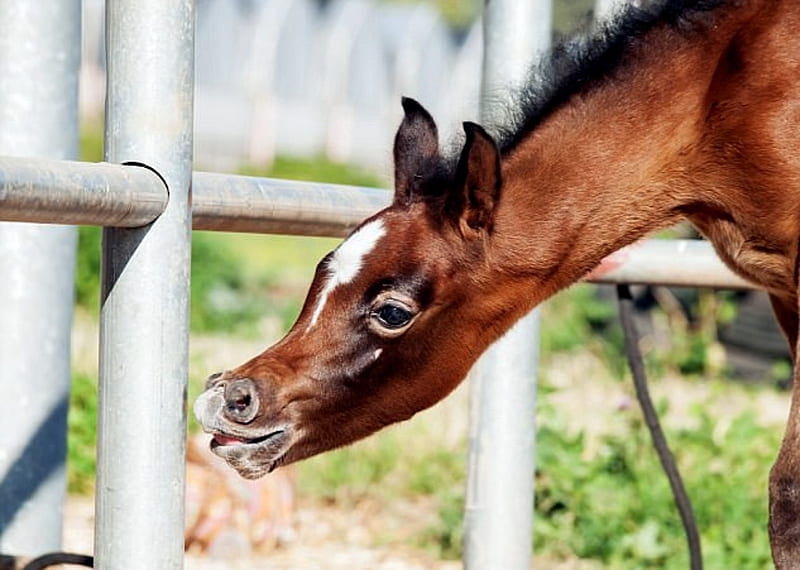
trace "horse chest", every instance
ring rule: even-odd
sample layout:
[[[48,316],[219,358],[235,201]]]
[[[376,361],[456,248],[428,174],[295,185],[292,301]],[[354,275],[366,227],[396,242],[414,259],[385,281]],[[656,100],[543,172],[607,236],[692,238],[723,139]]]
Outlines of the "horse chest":
[[[709,239],[720,257],[730,268],[747,279],[763,287],[772,293],[783,296],[796,295],[798,286],[797,279],[797,259],[800,236],[771,230],[767,219],[761,219],[759,226],[755,227],[739,224],[727,218],[710,218],[706,216],[689,217],[691,222]]]

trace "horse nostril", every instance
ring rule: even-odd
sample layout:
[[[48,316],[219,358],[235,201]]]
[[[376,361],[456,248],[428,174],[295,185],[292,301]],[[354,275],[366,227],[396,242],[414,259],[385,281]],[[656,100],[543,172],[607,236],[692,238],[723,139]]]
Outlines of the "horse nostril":
[[[249,423],[255,418],[258,412],[259,404],[257,389],[254,382],[249,379],[239,379],[229,383],[225,388],[225,414],[229,419],[238,423]]]
[[[240,394],[242,395],[237,395],[235,400],[232,400],[229,404],[238,412],[242,412],[248,408],[251,402],[251,398],[249,394]]]

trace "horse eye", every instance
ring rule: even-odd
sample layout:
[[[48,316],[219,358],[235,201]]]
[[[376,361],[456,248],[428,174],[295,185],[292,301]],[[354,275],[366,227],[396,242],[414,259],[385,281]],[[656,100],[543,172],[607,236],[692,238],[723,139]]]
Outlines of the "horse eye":
[[[397,304],[391,303],[386,303],[373,312],[374,317],[378,320],[383,327],[390,329],[398,329],[403,327],[411,321],[413,315],[409,310]]]

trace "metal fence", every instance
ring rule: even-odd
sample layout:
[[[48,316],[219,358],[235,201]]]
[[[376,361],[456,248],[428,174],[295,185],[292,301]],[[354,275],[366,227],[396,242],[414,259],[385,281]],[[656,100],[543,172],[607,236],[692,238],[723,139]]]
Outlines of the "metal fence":
[[[90,224],[104,226],[101,324],[95,556],[97,568],[182,568],[183,562],[185,407],[188,351],[189,255],[191,229],[342,236],[360,220],[389,203],[389,193],[379,190],[192,172],[194,9],[193,0],[108,0],[106,10],[108,80],[104,164],[63,161],[76,157],[78,48],[80,41],[80,0],[43,0],[35,4],[0,2],[0,72],[0,154],[0,236],[0,263],[7,293],[0,300],[4,327],[0,331],[0,384],[5,395],[0,403],[0,551],[34,555],[60,546],[64,447],[51,450],[44,461],[38,451],[43,442],[64,440],[69,375],[67,355],[74,233],[70,228],[29,224]],[[477,412],[470,438],[477,447],[490,430],[502,430],[492,441],[509,441],[502,457],[482,458],[476,449],[471,460],[466,564],[472,568],[530,566],[531,507],[520,497],[533,497],[534,362],[529,357],[537,342],[535,320],[505,342],[526,376],[496,392],[497,403],[520,402],[509,423],[509,409],[492,404]],[[655,242],[628,249],[621,264],[602,278],[607,281],[650,282],[740,287],[747,285],[724,268],[705,243]],[[528,31],[536,12],[513,13],[514,1],[487,3],[497,12],[486,19],[487,38],[513,38],[512,28]],[[658,256],[681,261],[681,270],[663,274]],[[487,481],[499,488],[498,478],[513,482],[500,494],[487,494]],[[514,77],[487,80],[485,88]],[[60,137],[67,141],[57,148],[48,145]],[[541,1],[536,9],[549,10],[549,1]],[[25,146],[26,137],[45,142]]]

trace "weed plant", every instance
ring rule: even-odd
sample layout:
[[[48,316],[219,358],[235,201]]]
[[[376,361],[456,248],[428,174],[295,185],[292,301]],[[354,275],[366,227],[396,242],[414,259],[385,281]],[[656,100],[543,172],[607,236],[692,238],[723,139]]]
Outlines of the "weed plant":
[[[544,405],[538,433],[536,531],[534,537],[536,550],[554,555],[571,555],[600,561],[609,568],[687,568],[688,560],[685,539],[669,488],[637,410],[629,416],[629,430],[623,435],[604,435],[599,452],[589,458],[585,458],[583,437],[560,426],[555,411]],[[688,492],[692,498],[705,549],[704,558],[708,568],[765,568],[770,563],[766,531],[766,486],[767,470],[778,444],[778,434],[759,426],[751,412],[734,418],[726,430],[716,430],[716,419],[699,407],[691,412],[700,426],[696,429],[671,431],[668,436],[678,462],[682,466]]]
[[[543,395],[538,406],[535,517],[533,537],[535,552],[550,559],[579,558],[596,561],[606,568],[686,569],[689,563],[686,542],[670,490],[637,409],[626,411],[628,428],[624,433],[603,435],[595,451],[588,456],[585,435],[570,428]],[[710,416],[707,410],[699,406],[690,412],[698,427],[692,429],[668,430],[667,436],[683,474],[693,504],[702,538],[706,568],[768,569],[770,562],[766,527],[767,511],[767,473],[779,441],[779,432],[760,426],[751,410],[733,418],[724,430],[719,429],[719,419]],[[440,525],[430,529],[424,540],[437,544],[441,557],[458,558],[462,554],[464,483],[461,478],[440,491]]]

